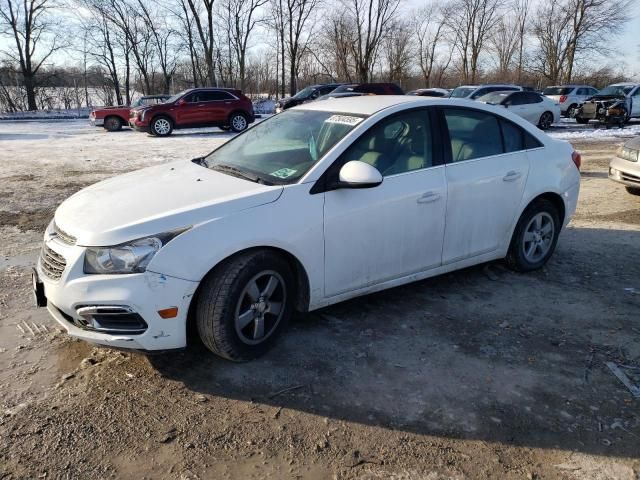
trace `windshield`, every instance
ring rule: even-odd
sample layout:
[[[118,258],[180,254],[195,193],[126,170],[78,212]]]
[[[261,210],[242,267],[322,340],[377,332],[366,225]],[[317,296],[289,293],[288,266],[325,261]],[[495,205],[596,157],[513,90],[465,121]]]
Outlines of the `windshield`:
[[[136,100],[136,101],[132,103],[131,107],[138,107],[142,105],[142,97],[141,97]]]
[[[306,87],[293,96],[292,98],[299,99],[304,99],[310,96],[315,91],[315,87]]]
[[[290,184],[298,180],[341,139],[366,117],[365,116],[321,111],[289,110],[260,123],[243,134],[231,140],[204,158],[204,164],[209,168],[257,182],[271,184]]]
[[[489,104],[500,104],[507,97],[513,93],[511,92],[494,92],[483,95],[476,100]]]
[[[190,90],[184,90],[172,96],[163,102],[164,103],[172,103],[178,100],[179,99],[189,91]]]
[[[550,95],[555,96],[566,95],[570,94],[573,89],[573,87],[548,87],[543,90],[543,95]]]
[[[450,95],[450,98],[465,98],[471,95],[476,89],[476,87],[458,87],[454,89]]]
[[[618,86],[612,85],[607,87],[600,91],[597,95],[600,96],[624,96],[633,90],[633,86]]]

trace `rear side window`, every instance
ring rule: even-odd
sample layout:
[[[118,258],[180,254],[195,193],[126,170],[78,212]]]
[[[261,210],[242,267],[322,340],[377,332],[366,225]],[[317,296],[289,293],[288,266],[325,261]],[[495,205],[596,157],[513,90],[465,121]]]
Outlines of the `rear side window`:
[[[501,128],[497,117],[491,114],[475,110],[459,109],[445,109],[444,114],[449,134],[451,145],[452,161],[456,162],[496,155],[503,153]]]
[[[541,96],[536,93],[532,92],[524,92],[527,104],[539,103],[543,101],[541,97]]]
[[[221,91],[208,91],[204,92],[198,92],[199,101],[205,102],[208,101],[214,101],[231,100],[235,98],[227,92]]]
[[[486,112],[463,109],[444,109],[444,115],[449,133],[451,148],[452,162],[457,162],[541,147],[542,145],[537,139],[516,124]]]

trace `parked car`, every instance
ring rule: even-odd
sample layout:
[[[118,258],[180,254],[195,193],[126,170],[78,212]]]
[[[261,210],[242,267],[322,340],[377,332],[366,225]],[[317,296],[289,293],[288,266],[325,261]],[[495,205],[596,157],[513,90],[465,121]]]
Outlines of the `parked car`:
[[[640,195],[640,137],[635,137],[624,144],[618,151],[615,157],[610,161],[609,170],[609,178],[614,181],[623,184],[628,192],[634,195]]]
[[[602,90],[579,106],[575,118],[578,123],[585,124],[592,120],[597,120],[609,126],[615,124],[622,126],[630,119],[640,117],[640,84],[626,82],[610,85]]]
[[[277,114],[223,144],[205,157],[154,166],[94,184],[71,196],[59,206],[46,232],[34,282],[36,298],[72,336],[113,347],[141,350],[165,350],[186,347],[188,321],[193,323],[205,345],[218,355],[237,361],[253,359],[266,351],[286,326],[294,310],[310,311],[341,301],[492,260],[506,258],[507,265],[520,272],[540,269],[553,254],[559,234],[574,214],[580,185],[579,156],[569,143],[551,138],[509,110],[461,100],[390,96],[365,96],[310,103]]]
[[[320,97],[330,93],[342,84],[336,83],[332,83],[330,84],[324,84],[308,86],[291,97],[282,99],[277,102],[275,112],[280,113],[285,110],[304,103],[318,99]]]
[[[436,97],[449,97],[450,91],[446,89],[438,88],[426,88],[422,89],[418,89],[408,92],[407,95],[419,96]]]
[[[226,130],[237,132],[243,131],[255,120],[252,102],[239,90],[227,88],[198,88],[183,91],[168,99],[166,103],[135,108],[131,110],[129,124],[136,130],[146,132],[156,136],[169,136],[174,129],[206,127],[216,126]]]
[[[562,115],[569,118],[574,118],[579,106],[585,101],[598,93],[597,89],[591,86],[585,85],[563,85],[547,87],[543,90],[542,94],[555,102],[559,103]]]
[[[489,104],[502,106],[525,119],[543,130],[550,128],[552,124],[560,121],[560,107],[558,103],[538,93],[530,91],[498,91],[481,96],[476,100]]]
[[[484,85],[465,85],[455,88],[451,93],[449,98],[454,98],[475,100],[482,96],[495,91],[521,91],[524,89],[520,86],[505,84],[486,84]]]
[[[399,86],[394,83],[361,83],[359,84],[347,84],[337,87],[332,93],[356,92],[357,93],[380,95],[404,95],[404,91]]]
[[[360,96],[371,95],[372,94],[368,94],[356,92],[342,92],[336,93],[332,92],[330,93],[322,96],[317,99],[318,101],[322,100],[326,100],[332,98],[338,98],[355,97]]]
[[[97,126],[102,126],[109,131],[118,131],[124,126],[128,126],[131,109],[144,106],[158,104],[162,103],[169,99],[171,95],[150,95],[141,97],[129,106],[114,106],[95,109],[90,113],[89,119],[92,125]]]

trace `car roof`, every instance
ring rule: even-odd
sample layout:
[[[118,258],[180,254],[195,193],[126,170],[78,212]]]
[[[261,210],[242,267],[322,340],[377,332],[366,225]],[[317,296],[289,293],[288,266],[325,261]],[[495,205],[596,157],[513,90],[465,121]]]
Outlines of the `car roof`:
[[[290,110],[322,111],[369,116],[391,107],[401,105],[407,108],[418,107],[423,107],[432,105],[453,106],[462,106],[470,108],[478,108],[478,102],[466,99],[453,99],[445,97],[428,97],[401,95],[364,95],[366,96],[346,97],[340,97],[308,103],[294,107]]]
[[[630,82],[623,82],[619,83],[612,84],[609,86],[634,86],[639,85],[638,83]]]

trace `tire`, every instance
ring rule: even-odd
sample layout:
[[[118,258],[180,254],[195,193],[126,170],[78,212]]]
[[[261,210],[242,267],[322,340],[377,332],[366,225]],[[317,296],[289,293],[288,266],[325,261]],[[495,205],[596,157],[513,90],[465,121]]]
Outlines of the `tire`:
[[[558,210],[549,200],[539,199],[527,207],[520,217],[513,234],[506,260],[507,265],[512,269],[519,272],[526,272],[535,270],[544,266],[552,255],[555,249],[561,226]],[[551,231],[547,230],[547,225],[551,225]],[[539,218],[541,223],[536,222]]]
[[[566,114],[567,118],[575,118],[578,109],[578,105],[574,104],[573,104],[567,109]]]
[[[552,113],[548,111],[545,111],[541,116],[539,120],[538,127],[542,130],[546,130],[550,128],[553,122],[554,117]]]
[[[196,325],[201,340],[210,351],[229,360],[240,362],[252,360],[262,355],[270,349],[279,335],[286,327],[291,317],[294,303],[295,287],[294,276],[287,262],[280,256],[269,251],[257,250],[234,257],[215,268],[202,282],[198,296],[195,312]],[[281,305],[276,315],[274,305]]]
[[[155,136],[164,137],[171,135],[173,128],[173,123],[171,119],[165,116],[160,116],[153,118],[150,124],[150,133]]]
[[[121,119],[119,117],[115,116],[109,116],[104,119],[104,127],[107,131],[111,132],[118,131],[122,129],[123,123]]]
[[[237,133],[245,130],[248,126],[248,122],[247,118],[245,114],[238,112],[234,112],[229,118],[229,126],[232,131]]]
[[[579,117],[575,117],[577,123],[580,124],[588,124],[589,120],[590,119],[587,119]]]
[[[637,196],[640,196],[640,188],[635,187],[625,186],[626,191],[630,194]]]

